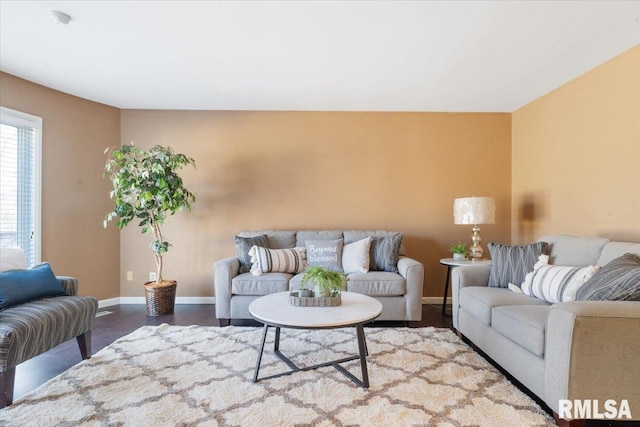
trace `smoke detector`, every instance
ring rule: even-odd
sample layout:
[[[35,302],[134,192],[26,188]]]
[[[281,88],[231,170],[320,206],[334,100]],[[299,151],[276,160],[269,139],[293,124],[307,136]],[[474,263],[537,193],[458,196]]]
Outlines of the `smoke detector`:
[[[71,21],[71,17],[67,14],[63,12],[55,10],[52,10],[50,14],[53,21],[59,24],[66,25]]]

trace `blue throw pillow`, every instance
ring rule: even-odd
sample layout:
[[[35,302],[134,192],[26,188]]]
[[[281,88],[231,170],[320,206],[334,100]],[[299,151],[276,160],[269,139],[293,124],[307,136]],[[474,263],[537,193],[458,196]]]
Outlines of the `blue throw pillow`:
[[[48,263],[44,263],[30,269],[20,270],[11,270],[0,273],[0,309],[2,309],[41,298],[66,295],[66,291],[55,276]]]

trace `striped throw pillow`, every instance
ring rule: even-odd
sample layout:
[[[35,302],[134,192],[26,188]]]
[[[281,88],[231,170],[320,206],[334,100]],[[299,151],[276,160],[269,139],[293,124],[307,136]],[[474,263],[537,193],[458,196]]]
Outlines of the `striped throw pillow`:
[[[254,245],[249,252],[251,259],[252,265],[250,270],[253,275],[258,276],[270,272],[278,272],[295,274],[303,271],[305,267],[305,248],[297,247],[286,249],[271,249]]]
[[[538,242],[530,245],[518,246],[505,245],[491,242],[488,246],[492,261],[490,270],[488,286],[507,288],[509,283],[513,283],[518,284],[523,282],[527,273],[533,271],[534,266],[540,255],[548,253],[548,244],[545,242]]]
[[[576,300],[582,300],[607,301],[640,301],[640,256],[632,253],[626,253],[603,266],[597,274],[580,288]]]
[[[576,295],[581,286],[597,272],[599,267],[594,266],[580,267],[549,265],[543,265],[536,269],[525,281],[522,286],[523,293],[554,303],[568,301],[572,301],[576,299]]]

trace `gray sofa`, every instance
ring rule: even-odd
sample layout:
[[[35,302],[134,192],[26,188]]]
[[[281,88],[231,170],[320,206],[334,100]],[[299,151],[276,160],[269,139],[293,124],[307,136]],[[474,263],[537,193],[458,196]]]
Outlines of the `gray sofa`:
[[[633,419],[640,421],[640,301],[575,301],[550,304],[543,300],[503,288],[487,287],[490,266],[456,267],[452,275],[453,311],[453,325],[457,330],[548,405],[561,423],[568,423],[573,417],[562,419],[558,416],[560,400],[598,399],[602,413],[605,400],[614,399],[619,408],[623,399],[628,401]],[[611,242],[607,239],[556,235],[539,238],[550,245],[550,264],[575,266],[603,265],[626,253],[640,254],[640,243]]]
[[[411,326],[416,326],[422,316],[421,304],[424,273],[423,264],[406,256],[403,241],[399,248],[398,273],[382,271],[370,271],[366,273],[352,273],[347,275],[347,291],[369,295],[381,302],[383,306],[381,316],[376,320],[388,320],[409,321]],[[217,261],[214,266],[214,278],[216,315],[222,327],[228,325],[231,319],[251,319],[248,307],[251,302],[260,296],[272,293],[299,289],[302,273],[295,275],[284,273],[266,273],[260,276],[255,276],[250,273],[239,273],[240,261],[236,256]],[[244,231],[238,236],[249,237],[266,234],[271,249],[291,248],[295,246],[304,246],[305,240],[330,240],[342,238],[345,245],[369,236],[376,237],[387,237],[397,233],[382,230],[372,231],[355,230],[299,231],[284,231],[269,230],[265,231]]]

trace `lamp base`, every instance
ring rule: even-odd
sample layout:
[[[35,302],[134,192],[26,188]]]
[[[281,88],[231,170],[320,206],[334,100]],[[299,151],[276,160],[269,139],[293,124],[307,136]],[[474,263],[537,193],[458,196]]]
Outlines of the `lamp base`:
[[[469,250],[469,256],[470,260],[475,261],[479,261],[483,260],[483,250],[480,244],[481,240],[480,233],[480,229],[477,224],[472,228],[473,233],[472,238],[472,245]]]

